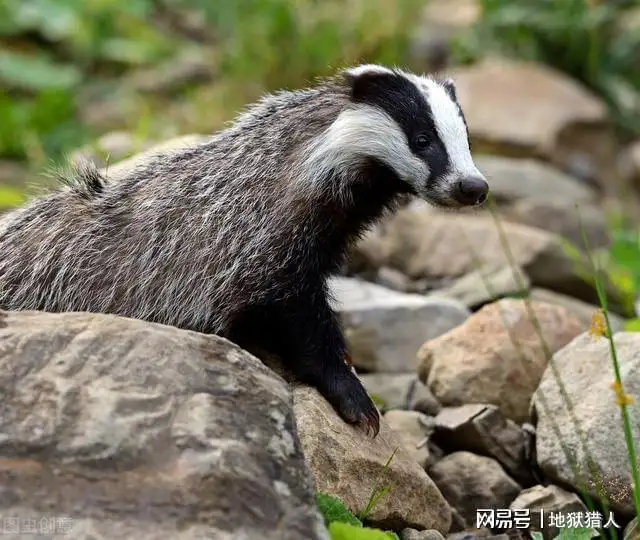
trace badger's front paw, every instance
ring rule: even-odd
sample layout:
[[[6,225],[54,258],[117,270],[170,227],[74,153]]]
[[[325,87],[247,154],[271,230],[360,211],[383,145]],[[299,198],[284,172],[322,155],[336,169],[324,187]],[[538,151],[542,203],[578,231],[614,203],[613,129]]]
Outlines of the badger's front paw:
[[[378,410],[361,383],[354,373],[349,370],[344,372],[341,372],[339,378],[333,381],[328,392],[326,392],[325,397],[332,405],[341,417],[348,423],[355,425],[366,433],[374,438],[378,435],[380,427],[380,415]]]

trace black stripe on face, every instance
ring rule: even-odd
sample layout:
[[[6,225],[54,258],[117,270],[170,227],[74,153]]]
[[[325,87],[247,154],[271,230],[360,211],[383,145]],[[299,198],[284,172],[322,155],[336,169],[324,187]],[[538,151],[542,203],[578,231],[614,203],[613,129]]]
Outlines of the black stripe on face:
[[[409,146],[413,153],[425,161],[430,171],[430,178],[436,178],[444,176],[451,168],[450,160],[445,147],[436,130],[431,109],[423,94],[411,81],[401,74],[372,71],[360,74],[352,80],[352,100],[357,103],[362,103],[378,107],[386,112],[401,128],[406,135],[409,142]],[[426,137],[426,145],[420,145],[420,137]]]

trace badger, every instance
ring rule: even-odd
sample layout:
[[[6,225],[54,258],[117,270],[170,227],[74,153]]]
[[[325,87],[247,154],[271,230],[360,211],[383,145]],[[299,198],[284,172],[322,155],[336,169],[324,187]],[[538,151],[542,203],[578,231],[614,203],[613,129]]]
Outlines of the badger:
[[[416,74],[394,67],[366,64],[343,69],[305,89],[273,92],[240,112],[230,126],[193,147],[152,157],[115,181],[87,163],[67,170],[60,186],[6,215],[0,223],[0,310],[37,310],[47,312],[85,312],[115,314],[223,337],[245,349],[267,351],[277,357],[298,382],[315,387],[346,422],[377,436],[380,414],[347,360],[349,353],[338,315],[331,309],[327,278],[340,270],[352,242],[398,203],[399,198],[413,195],[440,207],[457,208],[482,204],[488,193],[488,184],[472,159],[468,129],[452,80]]]

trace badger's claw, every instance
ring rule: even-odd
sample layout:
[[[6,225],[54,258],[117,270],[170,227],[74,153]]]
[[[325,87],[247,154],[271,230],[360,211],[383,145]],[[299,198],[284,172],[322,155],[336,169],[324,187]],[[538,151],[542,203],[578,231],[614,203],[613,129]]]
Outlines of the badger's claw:
[[[357,427],[368,435],[374,438],[378,435],[380,428],[380,416],[377,408],[371,399],[355,374],[349,370],[349,371],[341,373],[340,378],[334,382],[329,393],[328,391],[325,396],[343,419],[344,421]]]

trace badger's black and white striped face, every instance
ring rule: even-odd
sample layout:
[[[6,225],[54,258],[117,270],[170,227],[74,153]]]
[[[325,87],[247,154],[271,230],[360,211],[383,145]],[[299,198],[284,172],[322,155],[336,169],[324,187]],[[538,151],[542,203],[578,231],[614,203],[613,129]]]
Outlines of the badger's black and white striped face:
[[[441,81],[375,65],[363,65],[348,70],[344,73],[352,88],[353,106],[342,112],[330,130],[342,146],[342,151],[375,159],[383,163],[402,180],[408,183],[418,196],[439,206],[457,207],[482,203],[488,195],[488,185],[482,173],[476,168],[471,155],[468,130],[462,111],[457,101],[453,82],[449,80]]]

